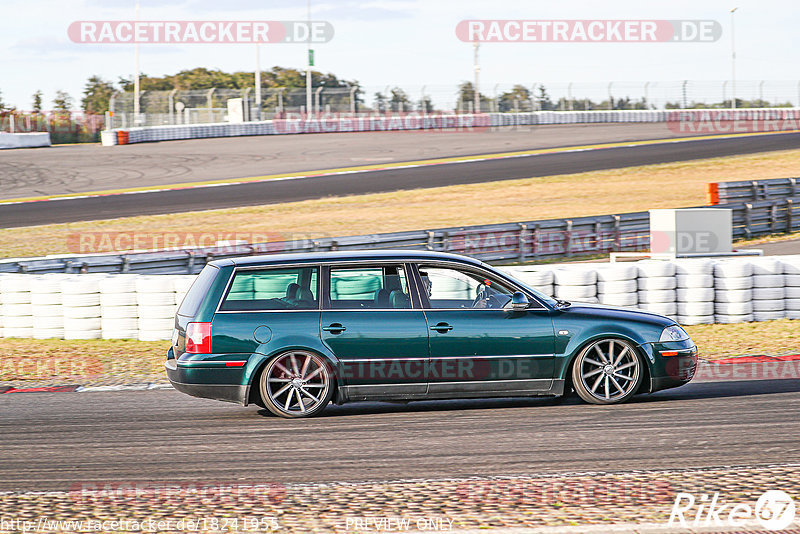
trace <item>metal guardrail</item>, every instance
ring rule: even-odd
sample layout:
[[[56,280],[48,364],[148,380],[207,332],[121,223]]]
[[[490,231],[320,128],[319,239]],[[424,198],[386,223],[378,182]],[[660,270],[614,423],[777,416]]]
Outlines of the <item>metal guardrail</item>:
[[[797,178],[779,178],[773,179],[746,181],[737,181],[710,183],[708,188],[710,204],[730,204],[800,196],[800,184]]]
[[[604,254],[612,252],[649,250],[649,212],[636,212],[623,214],[460,227],[367,235],[299,240],[140,253],[65,256],[23,259],[0,260],[0,272],[46,273],[51,272],[122,272],[159,274],[198,273],[209,260],[257,254],[370,249],[388,249],[431,250],[464,254],[495,263],[512,263]],[[772,199],[717,206],[733,210],[733,234],[735,240],[776,233],[800,231],[800,209],[797,196]]]

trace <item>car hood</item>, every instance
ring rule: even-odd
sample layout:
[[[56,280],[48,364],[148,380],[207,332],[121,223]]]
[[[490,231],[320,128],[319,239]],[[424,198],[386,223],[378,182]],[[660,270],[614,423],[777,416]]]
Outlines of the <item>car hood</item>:
[[[558,308],[559,311],[570,314],[582,314],[594,317],[612,319],[631,320],[664,327],[677,324],[675,320],[665,316],[649,311],[636,308],[587,303],[573,302],[568,307]]]

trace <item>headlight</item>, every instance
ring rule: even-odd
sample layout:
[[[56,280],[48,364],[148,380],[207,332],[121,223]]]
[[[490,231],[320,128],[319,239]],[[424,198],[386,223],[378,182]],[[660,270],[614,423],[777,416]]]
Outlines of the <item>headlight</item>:
[[[675,342],[682,341],[690,339],[690,336],[686,333],[684,329],[677,325],[673,325],[665,328],[663,330],[660,337],[659,342]]]

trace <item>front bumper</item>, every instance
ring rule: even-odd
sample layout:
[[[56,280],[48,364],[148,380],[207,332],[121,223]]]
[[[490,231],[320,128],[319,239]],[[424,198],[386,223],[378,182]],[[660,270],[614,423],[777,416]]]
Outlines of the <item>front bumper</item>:
[[[242,368],[205,367],[200,364],[193,364],[175,359],[173,349],[169,348],[165,365],[166,374],[170,382],[175,389],[192,396],[236,403],[246,406],[248,403],[249,385],[241,385],[242,377]]]
[[[676,342],[654,343],[646,343],[641,346],[649,359],[651,364],[650,392],[681,386],[691,381],[695,374],[698,363],[698,349],[691,340]]]

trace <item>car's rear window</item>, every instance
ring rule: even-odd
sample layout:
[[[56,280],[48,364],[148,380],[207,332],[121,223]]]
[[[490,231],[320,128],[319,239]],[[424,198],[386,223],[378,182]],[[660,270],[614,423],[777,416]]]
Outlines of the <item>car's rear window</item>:
[[[277,268],[276,269],[240,271],[236,273],[226,296],[220,308],[221,311],[275,310],[307,310],[319,308],[318,291],[318,267]]]
[[[187,316],[191,317],[196,315],[203,300],[210,288],[219,272],[219,269],[208,264],[199,274],[184,298],[178,310],[178,315]]]

